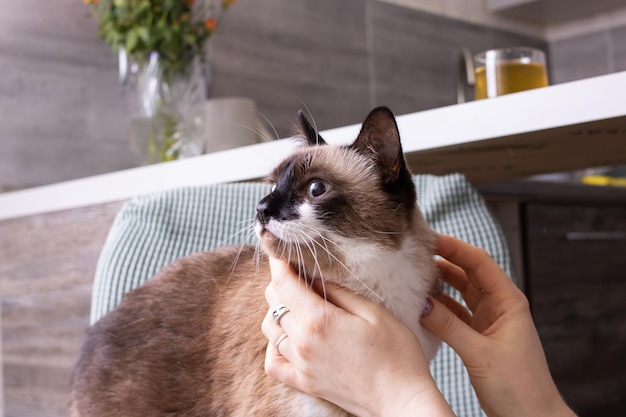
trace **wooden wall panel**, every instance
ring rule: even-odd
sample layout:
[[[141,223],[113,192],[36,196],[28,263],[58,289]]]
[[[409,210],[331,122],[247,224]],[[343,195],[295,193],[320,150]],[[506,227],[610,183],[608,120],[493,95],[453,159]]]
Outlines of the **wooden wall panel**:
[[[69,0],[42,1],[36,0],[0,0],[0,130],[0,143],[4,151],[0,154],[0,183],[7,188],[17,188],[61,181],[131,167],[132,163],[127,146],[125,101],[117,79],[117,57],[97,35],[97,25],[89,10],[81,1]]]
[[[242,95],[255,98],[260,111],[276,128],[280,137],[292,135],[297,109],[308,107],[319,129],[327,129],[361,122],[370,109],[370,73],[365,10],[368,0],[299,0],[295,1],[273,0],[239,1],[230,11],[224,20],[223,30],[211,40],[210,59],[214,66],[214,83],[212,89],[214,96]]]
[[[90,207],[0,222],[0,295],[4,397],[6,417],[45,417],[67,416],[67,397],[70,372],[77,357],[83,334],[88,324],[92,280],[99,254],[109,229],[121,203],[111,203]]]
[[[241,0],[229,11],[220,30],[210,42],[210,56],[214,72],[213,97],[244,96],[256,100],[259,111],[277,128],[279,138],[292,134],[297,109],[308,106],[320,130],[361,122],[372,106],[385,104],[398,113],[407,113],[454,103],[458,51],[464,46],[477,50],[512,44],[538,44],[537,40],[372,0]],[[123,169],[133,165],[127,138],[128,116],[122,88],[117,81],[117,57],[97,35],[97,24],[80,0],[0,0],[0,146],[0,190],[34,186]]]
[[[551,78],[551,83],[562,83],[626,70],[626,24],[591,33],[557,41],[550,43]]]

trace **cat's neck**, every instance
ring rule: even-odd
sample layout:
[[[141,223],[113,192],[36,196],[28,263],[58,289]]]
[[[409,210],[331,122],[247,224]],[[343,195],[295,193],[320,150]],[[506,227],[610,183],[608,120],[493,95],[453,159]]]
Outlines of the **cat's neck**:
[[[426,296],[432,291],[436,284],[437,274],[432,258],[432,249],[424,244],[425,236],[418,236],[416,231],[407,233],[397,249],[385,248],[373,242],[357,241],[352,240],[338,243],[345,248],[345,267],[322,278],[326,281],[335,282],[369,299],[383,304],[416,333],[419,327],[419,315],[426,302]]]

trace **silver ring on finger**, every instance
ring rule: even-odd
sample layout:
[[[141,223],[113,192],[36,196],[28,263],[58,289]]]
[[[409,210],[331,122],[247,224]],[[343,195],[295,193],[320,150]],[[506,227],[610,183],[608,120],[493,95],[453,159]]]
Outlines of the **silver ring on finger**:
[[[274,346],[279,355],[283,356],[279,349],[280,344],[288,337],[287,333],[283,333],[278,339],[275,343]]]
[[[280,323],[280,319],[284,316],[283,315],[290,311],[284,304],[278,304],[272,311],[272,316],[275,322],[278,327],[281,327]]]

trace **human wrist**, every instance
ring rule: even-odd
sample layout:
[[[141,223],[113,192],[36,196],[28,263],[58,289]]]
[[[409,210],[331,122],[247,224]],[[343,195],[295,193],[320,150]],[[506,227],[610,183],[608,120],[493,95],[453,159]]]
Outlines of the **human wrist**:
[[[443,417],[455,417],[454,413],[433,381],[432,384],[412,389],[408,388],[398,392],[380,412],[379,417],[430,417],[434,416]]]
[[[551,409],[549,415],[556,417],[576,417],[576,415],[571,408],[569,408],[561,396],[557,393],[552,402]]]
[[[536,399],[532,400],[527,397],[528,401],[524,403],[520,403],[517,410],[512,410],[511,415],[525,416],[532,417],[540,415],[548,415],[552,417],[576,417],[576,414],[569,408],[556,388],[554,387],[551,394],[544,396],[543,399]]]

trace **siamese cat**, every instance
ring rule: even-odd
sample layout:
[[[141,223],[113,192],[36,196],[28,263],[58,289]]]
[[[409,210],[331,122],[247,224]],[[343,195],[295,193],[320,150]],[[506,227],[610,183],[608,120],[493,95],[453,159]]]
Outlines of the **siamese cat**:
[[[298,416],[302,417],[345,416],[349,414],[333,405],[282,385],[264,373],[264,358],[268,342],[261,331],[261,324],[268,308],[263,294],[270,280],[268,256],[281,258],[290,263],[303,279],[337,283],[367,298],[383,304],[417,335],[428,358],[432,358],[441,342],[420,326],[419,319],[428,295],[438,290],[438,274],[434,259],[435,236],[417,206],[415,188],[402,151],[399,133],[393,114],[386,107],[378,107],[368,115],[355,142],[347,146],[328,145],[303,115],[299,114],[303,144],[268,176],[272,191],[258,203],[255,225],[260,247],[229,247],[177,260],[137,289],[127,294],[119,306],[91,327],[72,375],[70,405],[72,417],[135,417]]]

